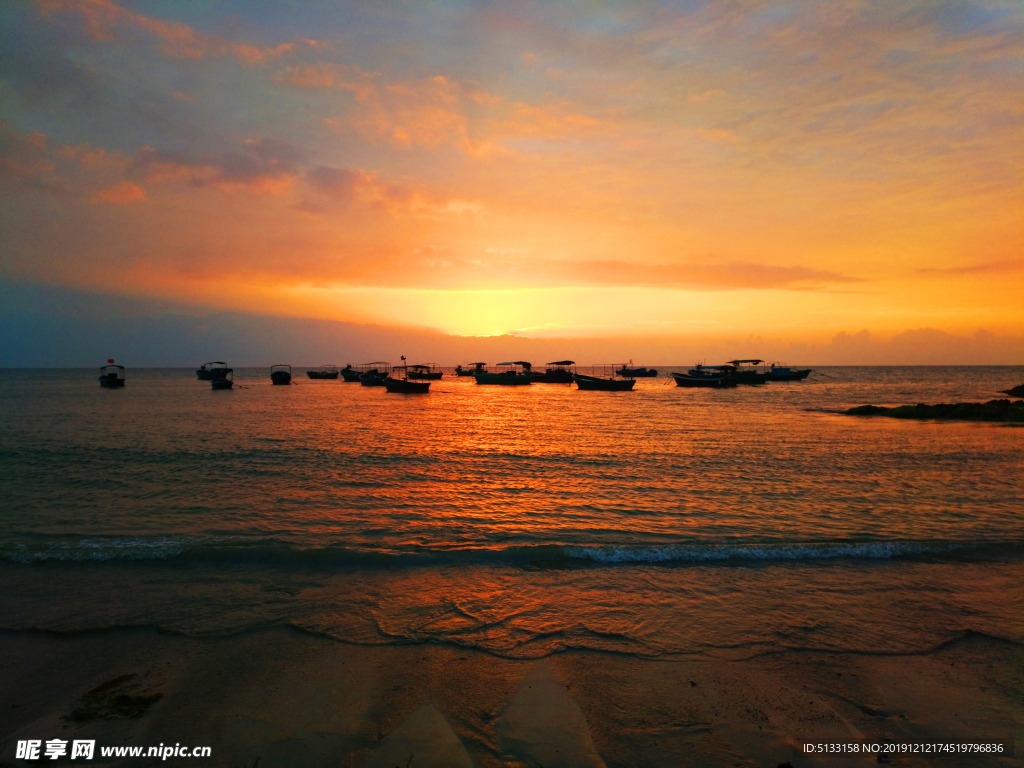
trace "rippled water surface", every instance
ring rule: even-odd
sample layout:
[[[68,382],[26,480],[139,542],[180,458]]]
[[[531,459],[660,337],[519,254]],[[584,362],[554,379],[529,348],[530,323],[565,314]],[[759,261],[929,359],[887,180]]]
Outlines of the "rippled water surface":
[[[1024,429],[998,425],[904,421],[842,416],[850,405],[985,400],[1024,380],[1024,368],[823,368],[805,382],[722,391],[677,389],[667,379],[640,380],[632,393],[581,392],[567,385],[493,388],[446,376],[425,396],[402,396],[338,381],[299,380],[291,387],[271,387],[266,370],[238,371],[235,391],[215,392],[188,370],[129,371],[124,391],[101,390],[92,371],[5,371],[0,382],[0,572],[13,588],[0,595],[0,626],[69,629],[143,623],[200,635],[286,623],[354,642],[455,642],[509,655],[539,655],[567,647],[595,647],[635,653],[743,653],[782,647],[924,650],[968,630],[1024,640]]]

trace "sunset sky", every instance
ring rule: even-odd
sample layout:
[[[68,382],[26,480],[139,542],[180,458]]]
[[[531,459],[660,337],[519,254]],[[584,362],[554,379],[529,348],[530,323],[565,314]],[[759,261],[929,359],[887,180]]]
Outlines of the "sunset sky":
[[[803,340],[865,329],[882,336],[916,328],[1024,336],[1024,6],[1019,2],[717,2],[637,3],[147,2],[43,0],[0,4],[0,276],[4,281],[179,302],[202,308],[431,328],[458,335],[609,336],[727,336],[753,332]]]

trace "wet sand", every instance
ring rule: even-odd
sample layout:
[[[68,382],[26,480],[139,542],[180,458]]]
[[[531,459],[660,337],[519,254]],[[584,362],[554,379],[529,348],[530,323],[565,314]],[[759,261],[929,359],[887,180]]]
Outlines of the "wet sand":
[[[875,758],[812,759],[794,756],[794,743],[812,740],[978,741],[986,737],[1012,738],[1024,749],[1024,647],[980,635],[969,635],[929,654],[910,656],[810,653],[784,653],[732,659],[689,657],[649,660],[609,653],[570,651],[537,661],[505,659],[475,651],[436,645],[354,646],[282,628],[224,638],[200,639],[160,634],[147,628],[61,634],[0,632],[0,765],[28,765],[14,756],[17,739],[97,739],[96,765],[153,764],[153,759],[101,759],[98,746],[181,744],[211,746],[212,759],[168,758],[168,764],[235,766],[322,766],[545,766],[758,766],[877,765]],[[891,765],[1024,765],[1019,751],[1016,758],[959,760],[896,757]],[[107,705],[120,693],[142,704],[140,717],[117,716]],[[91,699],[86,693],[122,677]]]

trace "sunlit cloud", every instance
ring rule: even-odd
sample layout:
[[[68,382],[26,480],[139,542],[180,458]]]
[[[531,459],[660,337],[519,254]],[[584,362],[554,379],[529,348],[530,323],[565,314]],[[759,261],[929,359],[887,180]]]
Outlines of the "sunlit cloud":
[[[955,277],[979,275],[1004,274],[1024,271],[1024,259],[983,263],[958,267],[938,268],[924,268],[916,270],[919,275],[936,277]]]
[[[47,17],[63,14],[76,14],[81,18],[87,32],[94,40],[108,42],[122,40],[133,32],[138,31],[156,38],[163,43],[161,51],[164,55],[189,59],[232,56],[245,64],[252,64],[293,51],[295,43],[284,43],[270,47],[262,47],[246,43],[233,42],[214,35],[200,33],[186,24],[165,20],[132,11],[109,0],[36,0],[42,14]]]
[[[116,204],[124,204],[143,201],[147,199],[146,195],[143,189],[137,185],[128,181],[123,181],[108,189],[98,190],[94,193],[93,198],[94,202],[102,202]]]
[[[302,15],[204,4],[151,6],[100,0],[41,0],[0,8],[0,99],[0,199],[5,217],[0,268],[20,279],[80,286],[113,285],[140,296],[174,296],[346,318],[440,328],[454,332],[611,333],[626,325],[640,332],[747,325],[836,331],[865,326],[888,333],[931,322],[959,332],[984,327],[1024,333],[1024,308],[1017,282],[1024,239],[1024,103],[1023,10],[1018,2],[825,2],[792,6],[704,3],[677,6],[439,5],[430,7],[306,3]]]

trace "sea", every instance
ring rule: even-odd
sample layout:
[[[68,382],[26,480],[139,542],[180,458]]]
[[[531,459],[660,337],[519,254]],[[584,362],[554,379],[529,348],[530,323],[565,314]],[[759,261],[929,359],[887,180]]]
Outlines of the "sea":
[[[737,659],[793,650],[882,654],[928,653],[972,632],[1024,643],[1024,428],[999,424],[908,421],[843,415],[849,406],[989,400],[1024,380],[1024,367],[821,367],[805,381],[724,390],[678,389],[664,374],[638,381],[633,392],[583,392],[570,385],[486,386],[447,374],[424,395],[402,395],[347,382],[309,380],[298,367],[293,386],[272,386],[267,368],[237,369],[234,391],[214,391],[190,369],[129,369],[124,390],[102,389],[95,370],[3,370],[0,379],[0,630],[72,633],[116,627],[146,627],[194,637],[217,637],[281,626],[355,645],[447,644],[512,658],[536,658],[575,648],[655,658],[677,655]]]

